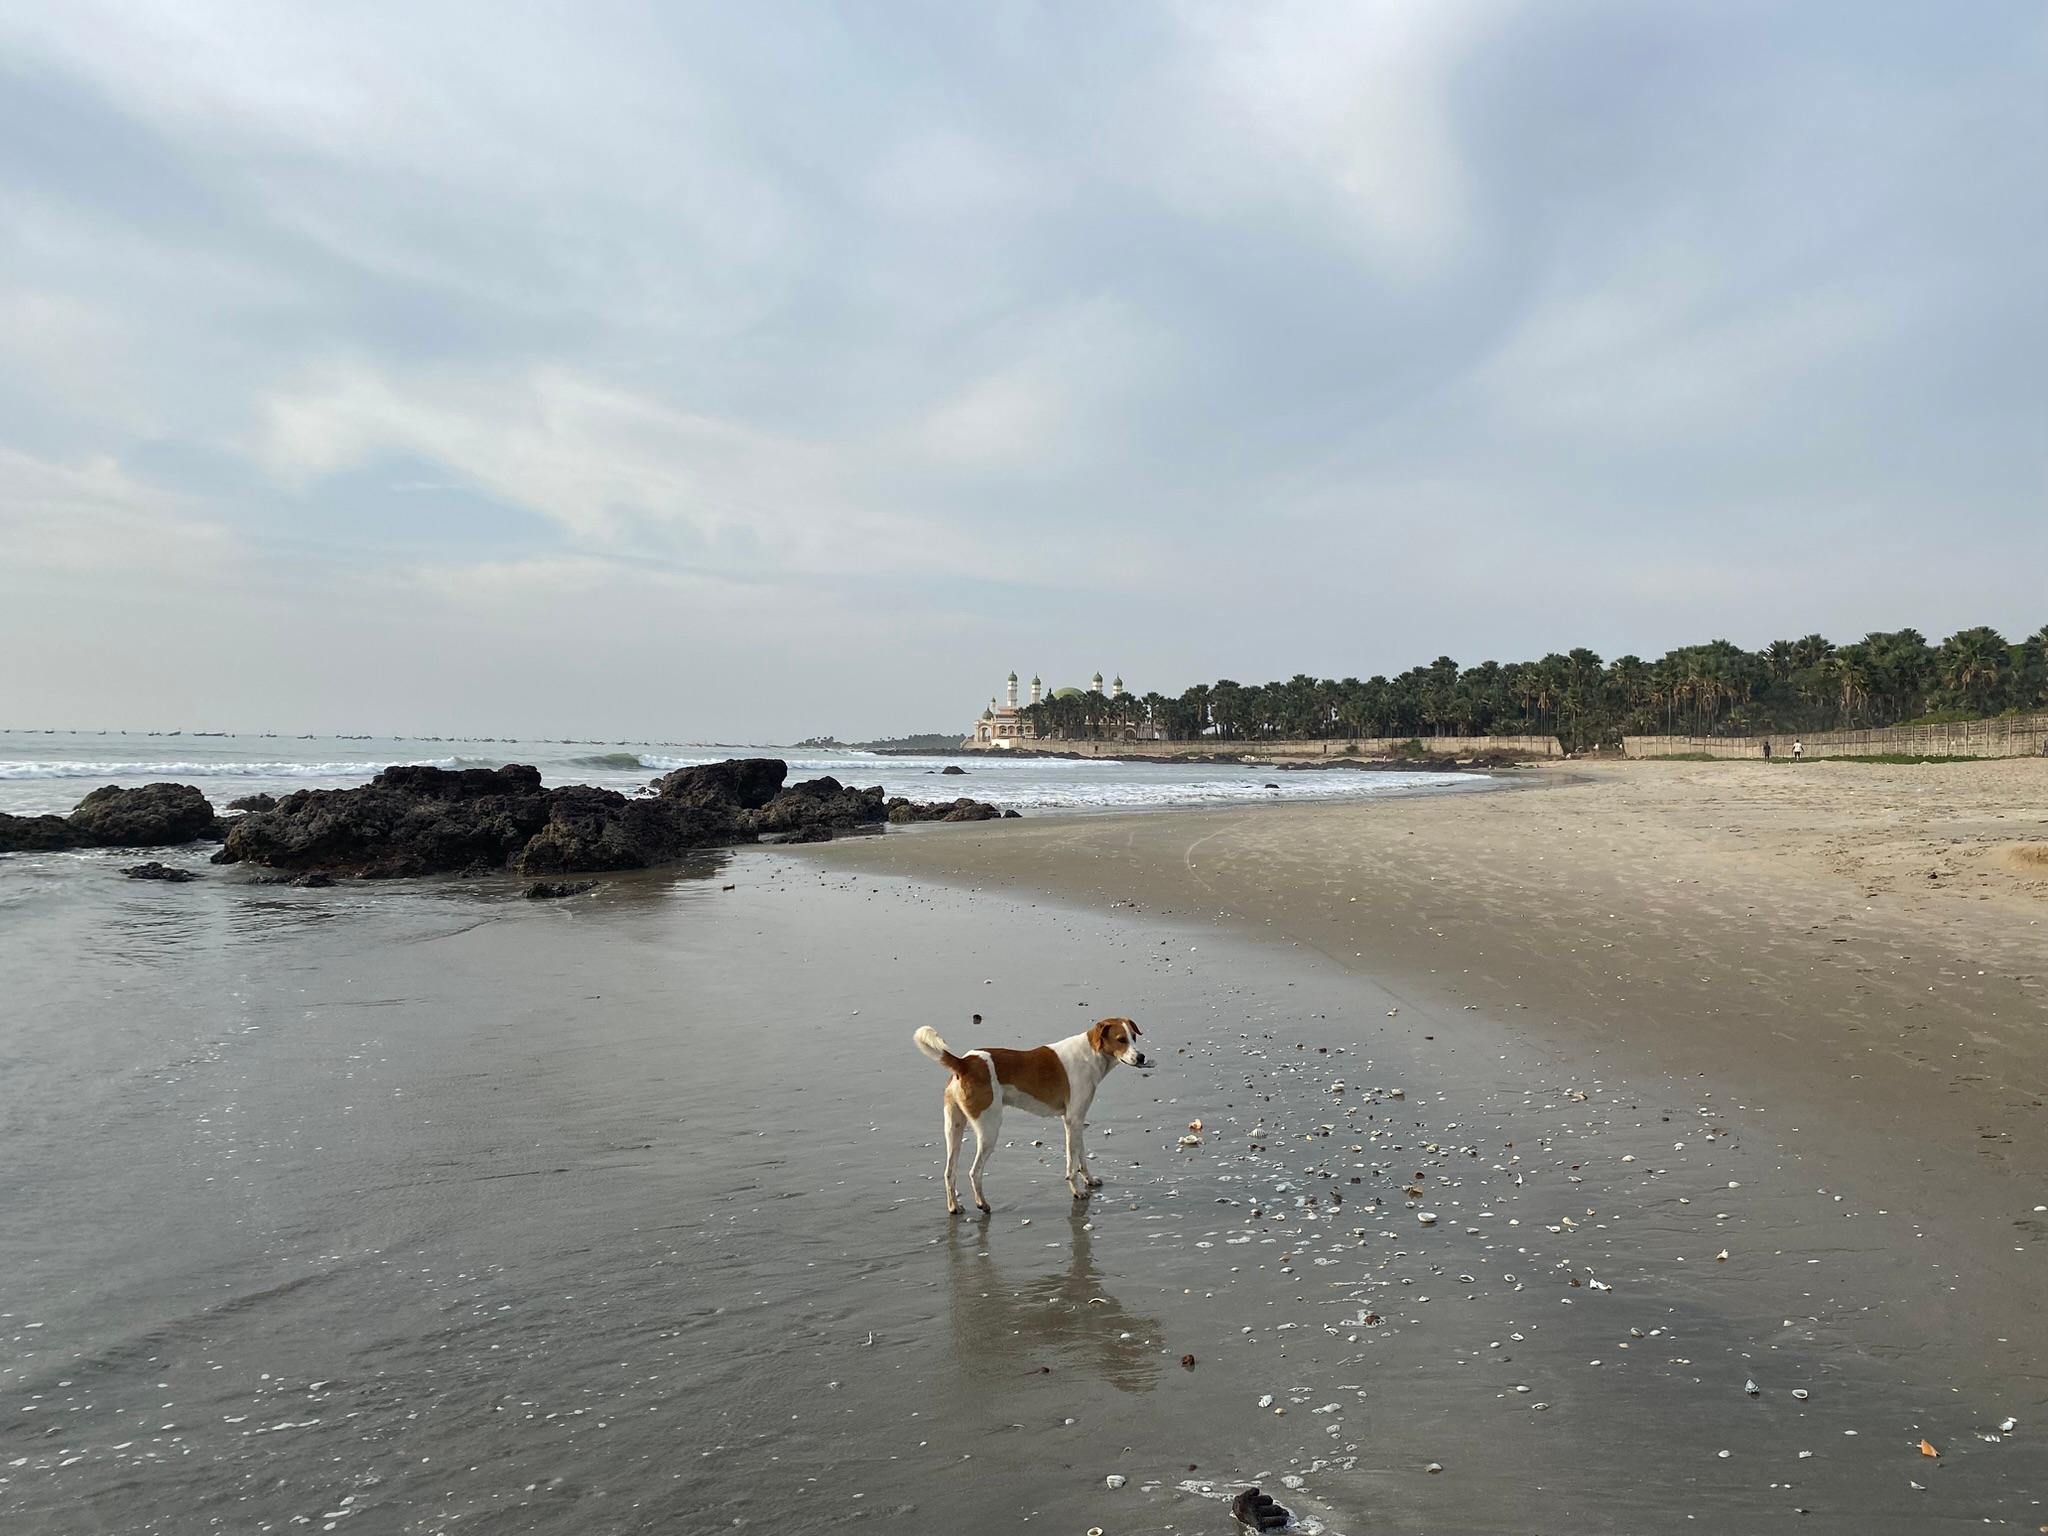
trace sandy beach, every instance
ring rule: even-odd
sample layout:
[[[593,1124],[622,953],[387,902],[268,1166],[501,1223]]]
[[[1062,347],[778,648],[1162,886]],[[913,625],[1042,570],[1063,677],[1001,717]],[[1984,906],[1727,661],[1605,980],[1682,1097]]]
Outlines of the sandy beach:
[[[1132,910],[1292,948],[1384,987],[1398,1001],[1348,1043],[1400,1040],[1449,1082],[1472,1053],[1471,1030],[1493,1024],[1554,1068],[1654,1082],[1688,1097],[1666,1150],[1733,1136],[1772,1159],[1768,1177],[1716,1203],[1741,1207],[1745,1267],[1797,1286],[1796,1266],[1853,1258],[1829,1304],[1854,1351],[1903,1364],[1931,1391],[2048,1406],[2048,1214],[2048,865],[2048,763],[2020,761],[1945,765],[1577,764],[1530,770],[1516,793],[1369,807],[1277,808],[1054,822],[835,846],[808,854],[830,867],[883,871],[1009,894],[1038,891],[1107,915]]]

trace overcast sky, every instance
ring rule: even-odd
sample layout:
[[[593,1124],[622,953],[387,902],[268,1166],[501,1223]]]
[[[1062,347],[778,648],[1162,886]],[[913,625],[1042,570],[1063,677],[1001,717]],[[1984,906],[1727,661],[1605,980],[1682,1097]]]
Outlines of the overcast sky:
[[[1466,664],[1588,644],[1606,656],[1705,640],[2048,621],[2048,12],[2033,0],[1964,4],[1135,4],[311,4],[0,1],[0,725],[507,732],[727,740],[965,728],[1009,669],[1074,683],[1095,669],[1171,693],[1199,679],[1388,673],[1446,652]]]

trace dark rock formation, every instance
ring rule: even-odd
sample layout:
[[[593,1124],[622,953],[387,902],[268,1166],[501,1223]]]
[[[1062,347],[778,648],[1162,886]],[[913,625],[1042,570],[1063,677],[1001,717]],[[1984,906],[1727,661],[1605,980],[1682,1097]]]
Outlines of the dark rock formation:
[[[749,816],[742,818],[742,824],[755,833],[791,833],[811,826],[845,829],[881,823],[887,814],[882,788],[857,789],[843,785],[833,777],[827,776],[790,786]]]
[[[209,802],[196,786],[154,782],[138,788],[103,787],[88,794],[68,818],[76,846],[156,846],[198,840],[219,840],[223,829]]]
[[[282,797],[270,811],[250,811],[229,825],[226,844],[215,862],[252,862],[289,870],[323,869],[381,879],[458,870],[477,862],[502,870],[548,820],[548,805],[536,769],[521,764],[494,770],[450,770],[411,766],[390,767],[366,785],[346,790],[304,790]]]
[[[393,767],[357,789],[297,791],[231,822],[217,863],[253,862],[284,870],[328,871],[380,878],[451,872],[470,874],[505,870],[544,876],[644,867],[672,862],[691,849],[758,840],[811,841],[887,820],[980,820],[1006,813],[967,799],[930,807],[886,801],[881,787],[854,788],[828,776],[784,787],[785,763],[754,758],[679,770],[656,781],[654,794],[633,797],[587,785],[542,789],[536,769],[523,766],[454,772],[428,767]]]
[[[222,826],[201,791],[194,786],[154,782],[138,788],[103,787],[88,794],[67,819],[50,816],[23,817],[0,815],[0,851],[38,851],[90,847],[150,847],[222,838]]]
[[[739,759],[677,770],[654,780],[652,786],[661,798],[682,805],[724,810],[746,810],[763,808],[782,790],[787,771],[786,763],[778,759]]]
[[[20,816],[0,813],[0,852],[61,850],[74,846],[72,829],[65,819],[54,815]]]
[[[597,888],[599,881],[534,881],[525,886],[524,895],[529,900],[558,899],[584,894]]]
[[[957,765],[947,764],[938,771],[943,775],[962,775],[966,773],[965,769]]]
[[[923,804],[896,797],[887,802],[886,817],[891,823],[900,824],[937,821],[952,822],[980,821],[1016,816],[1016,812],[1006,812],[991,804],[963,797],[950,802]]]
[[[167,865],[156,860],[123,869],[122,874],[129,879],[161,881],[175,883],[195,881],[201,877],[192,871]]]
[[[511,861],[518,873],[535,874],[641,868],[671,862],[690,849],[738,840],[733,813],[669,798],[637,799],[586,786],[568,786],[548,792],[545,820]]]
[[[227,809],[235,811],[253,811],[274,809],[276,802],[276,796],[263,792],[258,792],[236,798],[228,802]]]

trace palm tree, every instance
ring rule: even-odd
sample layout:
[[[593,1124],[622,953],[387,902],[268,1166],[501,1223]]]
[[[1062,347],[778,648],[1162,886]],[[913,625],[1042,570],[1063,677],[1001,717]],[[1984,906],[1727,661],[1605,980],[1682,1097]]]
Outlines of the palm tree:
[[[1824,637],[1816,633],[1805,636],[1793,643],[1796,665],[1800,668],[1814,668],[1834,653],[1835,647]]]
[[[1989,627],[1981,626],[1955,633],[1942,645],[1937,661],[1938,678],[1951,697],[1980,714],[1993,710],[2012,666],[2011,648],[2000,634]]]
[[[1845,646],[1826,659],[1822,667],[1832,681],[1835,690],[1841,725],[1852,724],[1869,699],[1871,687],[1870,658],[1868,648],[1860,644]]]

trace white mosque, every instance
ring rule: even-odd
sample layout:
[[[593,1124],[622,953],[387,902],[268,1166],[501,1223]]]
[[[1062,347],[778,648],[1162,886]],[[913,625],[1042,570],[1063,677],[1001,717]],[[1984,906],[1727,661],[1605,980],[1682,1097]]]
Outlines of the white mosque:
[[[1004,702],[999,705],[993,697],[962,746],[981,749],[1009,749],[1035,741],[1039,738],[1035,726],[1019,705],[1019,678],[1013,670],[1006,680]],[[1090,679],[1090,689],[1114,701],[1126,693],[1124,681],[1119,675],[1106,686],[1099,670]],[[1049,696],[1060,697],[1082,692],[1071,688],[1056,689],[1048,695],[1039,676],[1030,679],[1030,705],[1037,705]],[[1148,725],[1125,727],[1123,734],[1127,739],[1149,739],[1156,736],[1156,729]]]

